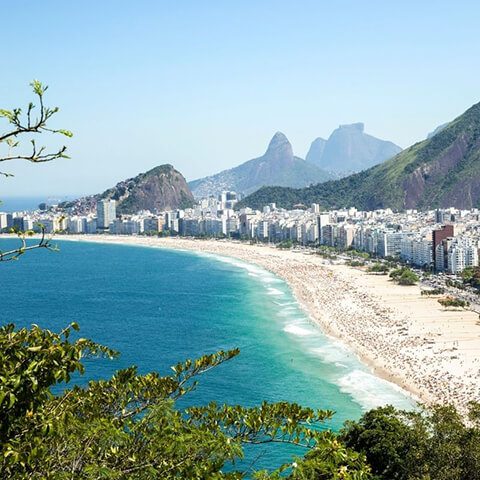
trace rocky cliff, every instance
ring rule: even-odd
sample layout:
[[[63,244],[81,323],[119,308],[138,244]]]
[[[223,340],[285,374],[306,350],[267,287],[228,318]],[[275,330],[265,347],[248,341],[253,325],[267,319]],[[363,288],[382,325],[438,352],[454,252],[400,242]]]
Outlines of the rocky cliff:
[[[358,172],[367,169],[384,161],[392,157],[401,151],[400,147],[389,141],[382,140],[365,133],[363,123],[354,123],[356,124],[341,125],[333,132],[327,140],[319,138],[313,142],[307,155],[306,160],[331,173],[339,177]]]
[[[249,194],[263,186],[271,185],[297,187],[302,187],[332,179],[331,175],[312,164],[298,157],[294,156],[291,144],[283,133],[277,132],[272,138],[264,155],[246,162],[236,167],[205,178],[189,182],[189,186],[196,197],[203,197],[217,194],[224,190],[230,190],[245,194]]]
[[[113,199],[117,201],[117,213],[133,214],[141,210],[160,211],[191,207],[194,203],[194,198],[182,174],[171,165],[165,163],[135,177],[122,181],[113,187],[100,194],[85,197],[73,202],[68,202],[62,205],[79,213],[93,210],[96,203],[99,199]]]

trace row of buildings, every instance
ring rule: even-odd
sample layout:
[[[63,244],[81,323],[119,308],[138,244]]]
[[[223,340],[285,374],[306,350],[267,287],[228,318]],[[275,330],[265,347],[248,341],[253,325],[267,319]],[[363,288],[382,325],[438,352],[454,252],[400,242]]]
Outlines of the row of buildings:
[[[433,270],[459,273],[469,266],[477,266],[479,262],[480,222],[480,212],[476,209],[468,210],[446,209],[424,212],[413,210],[397,213],[389,209],[370,211],[359,211],[354,208],[324,212],[316,203],[308,208],[301,206],[292,210],[276,208],[275,204],[266,205],[261,212],[248,209],[234,210],[237,199],[235,192],[225,192],[217,198],[209,198],[199,201],[195,207],[190,209],[159,212],[141,211],[134,215],[117,215],[115,200],[104,200],[97,202],[96,211],[81,216],[60,212],[55,207],[46,212],[18,212],[10,214],[0,213],[0,229],[38,230],[41,223],[47,232],[61,231],[77,234],[107,233],[121,235],[156,234],[167,234],[189,236],[233,237],[273,243],[289,241],[305,245],[324,245],[342,249],[354,249],[385,258],[399,258],[409,264]]]

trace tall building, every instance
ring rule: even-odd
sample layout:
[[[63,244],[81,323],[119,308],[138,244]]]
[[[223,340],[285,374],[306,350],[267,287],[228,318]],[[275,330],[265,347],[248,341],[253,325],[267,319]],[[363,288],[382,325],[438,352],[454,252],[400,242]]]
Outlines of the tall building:
[[[114,221],[116,217],[116,204],[115,200],[101,200],[97,202],[97,228],[100,230],[108,230],[110,223]]]
[[[330,215],[327,213],[317,214],[317,220],[319,236],[319,240],[321,244],[325,243],[323,235],[324,229],[325,226],[330,224]]]
[[[441,229],[433,230],[432,235],[432,240],[433,242],[432,249],[433,262],[436,266],[436,248],[444,239],[454,237],[454,225],[442,225]]]
[[[7,213],[1,212],[0,213],[0,231],[7,228],[8,226],[8,218]]]

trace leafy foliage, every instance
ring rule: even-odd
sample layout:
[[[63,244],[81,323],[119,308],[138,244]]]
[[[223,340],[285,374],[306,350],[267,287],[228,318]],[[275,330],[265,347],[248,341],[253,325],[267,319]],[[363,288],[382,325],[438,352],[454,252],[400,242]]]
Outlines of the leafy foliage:
[[[292,240],[286,240],[277,244],[276,247],[280,249],[290,249],[292,248],[294,244],[293,244]]]
[[[341,439],[350,447],[360,452],[365,453],[374,473],[379,479],[392,480],[480,480],[480,441],[479,404],[472,404],[470,412],[470,423],[466,422],[452,406],[437,406],[428,411],[405,412],[396,410],[391,406],[374,409],[368,412],[357,422],[348,422],[341,434]]]
[[[404,266],[391,271],[389,275],[392,280],[400,285],[414,285],[419,281],[419,277],[408,267]]]
[[[372,273],[387,274],[389,271],[389,267],[388,265],[384,263],[377,262],[372,265],[368,267],[367,272]]]
[[[13,324],[0,328],[0,416],[1,420],[0,472],[1,478],[73,478],[78,479],[103,478],[120,479],[183,478],[187,479],[243,478],[246,472],[235,468],[235,461],[243,457],[243,445],[279,442],[300,446],[310,452],[306,458],[298,460],[295,466],[287,464],[274,473],[258,472],[259,478],[279,478],[281,471],[293,478],[307,478],[304,472],[315,472],[315,478],[368,479],[371,475],[363,457],[342,445],[331,431],[317,428],[332,416],[332,412],[307,408],[285,402],[263,403],[257,407],[219,405],[215,403],[181,410],[175,402],[197,386],[197,377],[238,355],[238,350],[223,351],[174,365],[172,375],[163,377],[155,373],[140,375],[135,367],[119,370],[110,380],[92,381],[85,387],[65,388],[74,373],[84,373],[82,360],[87,356],[116,356],[112,350],[85,339],[70,340],[71,331],[79,329],[75,323],[58,334],[34,326],[30,329],[15,330]],[[51,388],[59,384],[65,387],[62,394],[54,395]]]
[[[465,268],[461,275],[463,280],[464,284],[468,284],[477,289],[480,289],[480,267],[476,266],[471,266],[473,267],[469,267]]]

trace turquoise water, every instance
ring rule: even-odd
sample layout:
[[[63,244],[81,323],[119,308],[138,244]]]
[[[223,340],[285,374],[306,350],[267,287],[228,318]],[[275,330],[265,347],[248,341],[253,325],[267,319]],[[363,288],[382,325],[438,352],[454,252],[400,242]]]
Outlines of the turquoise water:
[[[259,267],[224,257],[152,248],[60,241],[61,252],[33,251],[19,261],[0,264],[1,308],[0,320],[2,324],[14,321],[19,327],[35,323],[47,328],[59,330],[73,320],[80,324],[81,334],[120,351],[121,357],[113,361],[102,360],[88,361],[86,376],[78,381],[108,377],[117,369],[136,364],[142,372],[155,370],[168,375],[170,366],[181,360],[239,346],[241,355],[203,376],[199,388],[191,395],[190,402],[200,404],[211,400],[248,405],[259,404],[262,400],[275,401],[286,400],[318,408],[327,408],[337,411],[331,426],[338,429],[345,420],[358,418],[364,410],[385,403],[406,407],[412,404],[398,388],[373,376],[342,344],[327,337],[310,322],[295,300],[285,282]],[[272,448],[256,463],[257,467],[273,467],[299,450]],[[0,248],[4,250],[11,240],[1,240]]]

